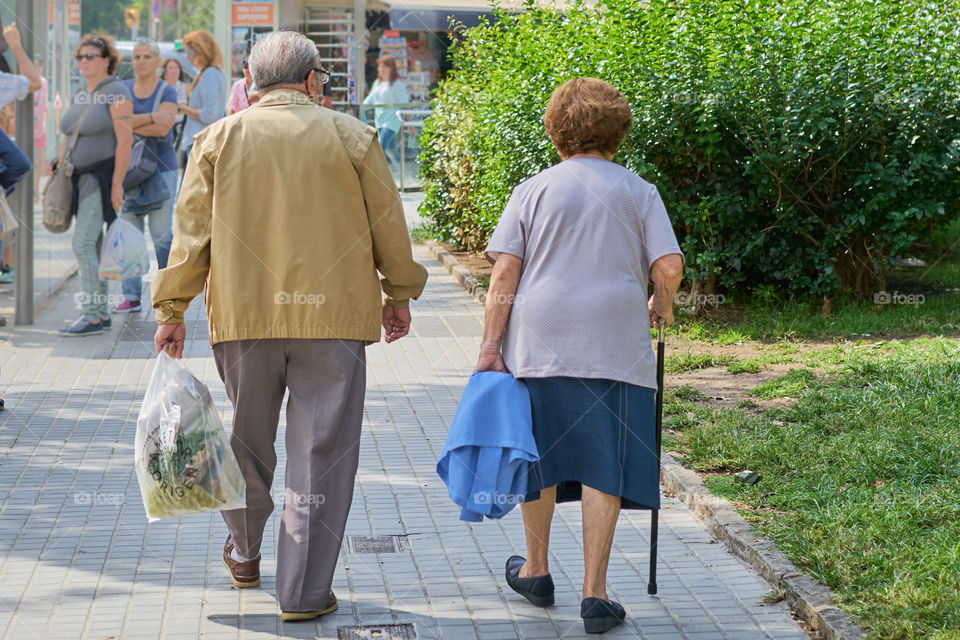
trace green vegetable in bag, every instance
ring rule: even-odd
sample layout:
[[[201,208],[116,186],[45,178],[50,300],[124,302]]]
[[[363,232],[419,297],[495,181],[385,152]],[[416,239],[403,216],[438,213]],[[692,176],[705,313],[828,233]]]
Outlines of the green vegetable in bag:
[[[143,501],[150,521],[206,511],[241,508],[245,507],[245,483],[207,388],[182,365],[165,353],[160,353],[138,419],[136,450],[136,468]]]

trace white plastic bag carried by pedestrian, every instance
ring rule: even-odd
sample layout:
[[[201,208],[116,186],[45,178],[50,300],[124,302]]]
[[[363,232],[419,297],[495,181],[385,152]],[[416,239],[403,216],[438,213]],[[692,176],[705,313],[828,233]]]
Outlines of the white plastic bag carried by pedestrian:
[[[104,239],[99,266],[99,280],[123,280],[131,278],[145,276],[149,271],[150,267],[148,250],[144,234],[128,221],[118,217],[109,227]]]
[[[157,359],[138,418],[135,446],[135,466],[148,521],[214,510],[227,510],[245,507],[245,482],[207,387],[191,374],[181,362],[161,351]]]

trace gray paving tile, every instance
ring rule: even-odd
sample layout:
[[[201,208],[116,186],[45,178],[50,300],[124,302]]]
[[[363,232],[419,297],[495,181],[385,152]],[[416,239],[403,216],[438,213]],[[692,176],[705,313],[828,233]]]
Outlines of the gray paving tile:
[[[579,608],[582,578],[581,515],[577,505],[559,506],[552,533],[551,570],[557,585],[557,605],[549,611],[533,607],[506,587],[502,574],[505,557],[525,550],[520,514],[472,525],[461,522],[433,468],[479,345],[483,309],[418,249],[432,277],[423,298],[413,304],[414,334],[395,344],[369,346],[367,400],[358,477],[347,535],[409,534],[400,554],[342,555],[334,583],[341,605],[338,611],[320,622],[301,625],[282,624],[276,616],[274,559],[283,491],[277,491],[275,517],[267,524],[261,589],[241,592],[231,586],[219,558],[226,527],[215,513],[147,525],[131,464],[136,413],[153,364],[148,345],[117,340],[123,331],[70,342],[54,333],[73,313],[74,281],[38,315],[37,325],[0,342],[8,409],[0,415],[0,477],[0,580],[11,608],[0,613],[1,636],[13,639],[34,637],[39,628],[45,637],[159,637],[161,624],[167,638],[293,638],[336,637],[337,626],[412,621],[423,639],[517,638],[584,638]],[[769,587],[711,540],[681,503],[668,498],[661,513],[660,595],[646,595],[649,514],[625,511],[618,524],[609,572],[609,590],[626,605],[634,619],[606,637],[679,638],[676,623],[684,627],[687,638],[763,635],[785,640],[805,637],[784,606],[756,604]],[[201,302],[188,312],[187,365],[208,384],[228,430],[232,413],[211,358]],[[276,477],[282,479],[286,460],[280,444]],[[116,318],[118,329],[132,319]],[[278,442],[283,443],[283,411]],[[151,320],[150,310],[136,320]]]

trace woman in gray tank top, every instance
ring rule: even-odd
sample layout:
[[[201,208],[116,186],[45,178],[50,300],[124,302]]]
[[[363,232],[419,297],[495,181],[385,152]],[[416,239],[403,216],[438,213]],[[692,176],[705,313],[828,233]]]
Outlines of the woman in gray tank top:
[[[108,282],[98,280],[100,248],[104,226],[115,220],[124,200],[123,179],[128,168],[133,137],[131,122],[133,107],[129,90],[113,76],[120,57],[110,36],[86,36],[75,51],[76,64],[87,85],[74,94],[71,105],[61,119],[60,126],[63,138],[57,162],[62,162],[68,142],[79,126],[79,136],[69,159],[74,167],[74,190],[73,205],[76,218],[72,248],[78,260],[82,289],[81,300],[83,315],[60,333],[73,337],[98,334],[111,325],[108,309]]]

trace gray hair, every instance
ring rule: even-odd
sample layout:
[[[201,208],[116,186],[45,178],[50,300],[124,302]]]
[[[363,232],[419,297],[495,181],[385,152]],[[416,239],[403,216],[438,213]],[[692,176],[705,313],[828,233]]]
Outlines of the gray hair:
[[[149,38],[141,38],[136,41],[133,48],[134,50],[138,48],[145,47],[149,48],[154,55],[158,58],[160,58],[160,52],[159,47],[157,41]]]
[[[253,81],[258,88],[262,89],[281,84],[298,84],[304,82],[311,69],[316,68],[318,61],[318,53],[315,43],[301,33],[290,31],[279,31],[268,34],[255,44],[249,56],[249,66]]]

